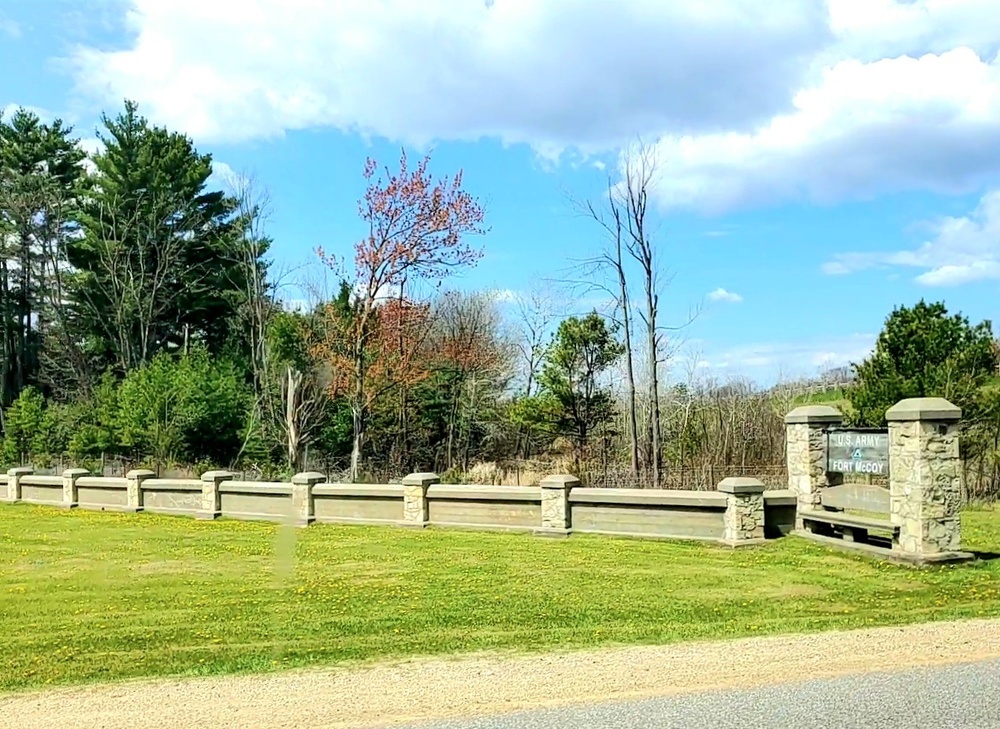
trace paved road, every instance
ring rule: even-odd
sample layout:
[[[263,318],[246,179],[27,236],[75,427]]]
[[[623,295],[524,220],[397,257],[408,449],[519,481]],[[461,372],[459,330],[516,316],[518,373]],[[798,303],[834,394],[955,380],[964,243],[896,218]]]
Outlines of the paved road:
[[[961,665],[859,675],[749,690],[715,692],[595,706],[518,713],[495,718],[414,725],[412,729],[728,729],[755,727],[782,729],[1000,729],[1000,660]]]

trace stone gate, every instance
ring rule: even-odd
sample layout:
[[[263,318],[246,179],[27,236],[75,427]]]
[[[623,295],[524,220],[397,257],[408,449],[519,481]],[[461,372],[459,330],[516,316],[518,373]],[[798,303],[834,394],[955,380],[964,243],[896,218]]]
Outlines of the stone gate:
[[[963,561],[974,557],[961,549],[960,519],[962,470],[959,449],[960,408],[941,398],[915,398],[901,401],[886,412],[887,429],[844,429],[842,412],[828,405],[798,407],[786,416],[786,451],[789,486],[797,500],[796,533],[818,541],[915,564]],[[887,482],[883,485],[853,482],[860,477],[868,481],[878,478]]]

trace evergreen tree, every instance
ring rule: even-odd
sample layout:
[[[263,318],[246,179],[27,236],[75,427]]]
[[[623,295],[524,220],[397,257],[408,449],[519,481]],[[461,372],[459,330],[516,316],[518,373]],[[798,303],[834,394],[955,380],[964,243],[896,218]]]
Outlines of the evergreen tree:
[[[858,381],[849,393],[855,420],[860,424],[877,426],[883,424],[885,411],[901,399],[917,397],[944,397],[962,408],[969,420],[982,414],[982,386],[996,370],[996,355],[990,321],[984,321],[974,326],[961,314],[949,315],[943,303],[928,304],[922,300],[913,307],[897,307],[887,318],[872,355],[865,361],[855,366]]]
[[[26,386],[41,383],[42,343],[50,327],[58,326],[62,315],[62,285],[66,267],[64,246],[75,226],[74,213],[76,190],[83,171],[81,164],[84,154],[72,136],[72,128],[58,120],[46,125],[32,112],[20,108],[6,121],[0,118],[0,361],[0,403],[7,404]]]
[[[127,373],[164,351],[177,351],[199,341],[211,352],[221,351],[229,342],[237,321],[237,312],[246,294],[245,219],[238,214],[238,200],[224,193],[206,188],[212,171],[212,156],[198,153],[189,137],[149,124],[132,102],[126,102],[124,112],[112,119],[105,115],[100,138],[106,149],[94,157],[95,172],[89,178],[81,216],[82,236],[70,246],[70,261],[78,272],[72,296],[75,316],[98,370],[108,365]],[[257,256],[252,265],[263,265]]]
[[[548,402],[549,417],[556,431],[572,436],[575,441],[578,459],[582,456],[592,433],[613,415],[613,401],[610,389],[601,383],[601,376],[623,355],[624,349],[604,320],[595,311],[582,318],[570,317],[562,322],[546,355],[539,381],[542,392],[541,402]]]

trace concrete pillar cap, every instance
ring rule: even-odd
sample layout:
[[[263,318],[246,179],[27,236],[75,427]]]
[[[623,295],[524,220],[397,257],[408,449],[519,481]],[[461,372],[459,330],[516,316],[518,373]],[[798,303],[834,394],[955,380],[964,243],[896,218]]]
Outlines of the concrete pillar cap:
[[[838,409],[828,405],[809,405],[798,407],[787,413],[784,419],[785,424],[839,424],[843,422],[844,416]]]
[[[718,491],[730,494],[762,494],[765,490],[765,485],[758,479],[750,477],[727,477],[718,484]]]
[[[541,488],[556,489],[569,489],[579,487],[581,483],[578,477],[568,474],[556,474],[544,477],[540,482]]]
[[[911,398],[902,400],[887,410],[885,419],[890,422],[921,421],[956,421],[961,419],[961,409],[944,398],[935,397],[927,398]]]
[[[305,484],[310,484],[314,485],[326,481],[326,475],[322,473],[313,471],[294,474],[291,479],[292,483],[300,485]]]

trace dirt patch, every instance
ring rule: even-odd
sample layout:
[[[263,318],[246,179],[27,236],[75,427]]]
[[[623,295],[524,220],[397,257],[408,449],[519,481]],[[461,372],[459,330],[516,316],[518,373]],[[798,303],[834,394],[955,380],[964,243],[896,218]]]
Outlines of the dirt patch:
[[[0,728],[19,729],[39,727],[125,729],[175,729],[219,727],[234,729],[315,729],[375,727],[427,719],[492,714],[528,708],[656,696],[720,688],[738,688],[871,671],[957,663],[1000,657],[1000,620],[978,620],[796,636],[785,636],[530,656],[491,656],[413,661],[359,668],[206,679],[143,681],[0,697]]]

